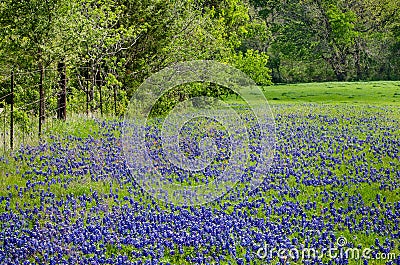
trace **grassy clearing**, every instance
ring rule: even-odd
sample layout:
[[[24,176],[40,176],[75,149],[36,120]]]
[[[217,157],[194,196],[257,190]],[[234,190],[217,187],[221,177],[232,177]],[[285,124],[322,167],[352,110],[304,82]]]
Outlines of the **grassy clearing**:
[[[275,104],[304,103],[338,104],[364,104],[380,106],[383,105],[391,105],[400,106],[400,81],[376,81],[374,82],[337,82],[315,83],[289,84],[278,84],[276,85],[263,87],[264,93],[268,101],[271,105]],[[227,102],[234,104],[241,103],[236,97],[232,96],[228,98]]]
[[[271,104],[282,103],[301,103],[303,102],[343,104],[360,104],[383,105],[400,105],[400,81],[378,81],[374,82],[346,82],[308,83],[302,84],[276,85],[264,88],[266,97]]]

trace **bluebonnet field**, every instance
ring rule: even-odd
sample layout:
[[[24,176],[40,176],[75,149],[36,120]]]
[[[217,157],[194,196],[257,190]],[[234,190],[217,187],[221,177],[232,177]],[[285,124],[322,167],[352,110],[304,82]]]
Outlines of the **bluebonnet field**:
[[[398,108],[333,105],[273,105],[276,125],[276,153],[270,172],[266,172],[264,183],[257,190],[249,191],[244,178],[231,192],[211,203],[195,207],[175,206],[155,200],[137,185],[126,164],[120,141],[121,129],[124,125],[122,121],[95,121],[82,126],[74,133],[56,133],[47,141],[36,146],[24,146],[1,159],[0,204],[0,264],[400,264],[400,164],[399,159],[400,133]],[[352,259],[346,256],[333,258],[319,257],[304,260],[299,257],[283,257],[275,254],[264,257],[257,255],[260,247],[294,249],[314,248],[318,250],[336,245],[339,237],[346,237],[347,244],[341,247],[371,248],[371,259]],[[204,175],[184,176],[178,172],[166,171],[176,181],[190,185],[207,182],[225,161],[230,152],[225,147],[224,132],[217,127],[213,134],[221,150],[217,155],[218,161]],[[197,154],[196,144],[192,146],[189,123],[181,147],[188,156]],[[150,138],[152,155],[162,157],[156,138]],[[395,258],[383,260],[372,259],[381,253],[396,253]],[[251,174],[251,166],[245,173]]]

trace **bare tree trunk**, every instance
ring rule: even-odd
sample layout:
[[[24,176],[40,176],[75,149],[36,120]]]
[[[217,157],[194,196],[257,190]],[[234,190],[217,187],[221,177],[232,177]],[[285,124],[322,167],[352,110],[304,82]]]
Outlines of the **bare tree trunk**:
[[[96,76],[96,69],[94,64],[93,63],[91,67],[92,73],[92,83],[90,88],[89,89],[89,98],[90,108],[90,112],[94,113],[93,112],[93,103],[92,105],[94,98],[94,90],[96,83],[95,84]]]
[[[40,96],[39,103],[39,137],[41,136],[42,130],[43,125],[45,121],[45,94],[43,86],[44,72],[43,66],[41,62],[39,64],[40,77],[39,86],[39,98]]]
[[[89,92],[89,78],[90,76],[89,63],[87,63],[86,73],[85,78],[86,76],[85,80],[86,90],[86,113],[88,117],[89,115],[89,99],[90,101]]]
[[[354,59],[356,70],[357,80],[362,80],[363,76],[361,64],[361,45],[360,40],[356,40],[355,46]]]
[[[14,71],[12,71],[11,76],[11,104],[10,121],[10,146],[11,150],[13,150],[14,138]]]
[[[113,87],[114,106],[114,115],[117,116],[117,89],[115,84]]]
[[[65,71],[66,71],[64,62],[60,62],[58,65],[58,69],[60,77],[60,91],[58,100],[57,117],[58,119],[62,120],[66,120],[66,75]]]
[[[101,70],[101,66],[100,66],[97,71],[96,75],[96,79],[95,81],[97,89],[98,87],[99,93],[99,105],[101,117],[103,114],[103,110],[102,87],[103,82],[102,81]]]
[[[346,80],[348,71],[347,68],[346,54],[345,53],[343,54],[338,52],[334,52],[331,57],[325,58],[330,65],[331,65],[332,69],[333,70],[337,80],[340,81],[344,81]]]

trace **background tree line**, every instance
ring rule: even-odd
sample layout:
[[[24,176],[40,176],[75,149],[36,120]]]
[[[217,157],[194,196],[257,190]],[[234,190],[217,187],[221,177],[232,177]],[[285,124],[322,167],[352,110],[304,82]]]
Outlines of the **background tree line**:
[[[362,80],[398,80],[400,76],[400,20],[399,11],[400,1],[395,0],[258,0],[252,0],[251,2],[256,11],[255,13],[267,23],[270,35],[267,41],[261,43],[257,41],[251,44],[266,52],[270,57],[269,66],[273,72],[273,81],[278,82],[294,82]]]
[[[130,96],[146,77],[159,70],[176,62],[197,59],[211,59],[232,65],[242,70],[261,85],[285,82],[300,82],[342,80],[391,80],[400,78],[400,20],[398,0],[252,0],[207,0],[169,1],[147,0],[35,0],[25,1],[3,0],[0,4],[0,75],[6,76],[13,69],[18,72],[31,72],[65,65],[68,82],[68,103],[74,111],[84,111],[87,97],[92,111],[98,110],[100,97],[113,96],[119,104],[104,104],[101,111],[122,114]],[[172,91],[168,98],[173,102],[181,100],[189,92],[194,95],[226,96],[231,91],[214,85],[196,85]],[[37,89],[25,89],[39,82],[36,74],[20,77],[16,89],[16,104],[25,105],[39,98]],[[57,89],[57,71],[46,73],[46,78],[53,81],[46,85],[46,94]],[[0,84],[0,97],[9,93],[8,79]],[[85,81],[89,84],[85,90]]]

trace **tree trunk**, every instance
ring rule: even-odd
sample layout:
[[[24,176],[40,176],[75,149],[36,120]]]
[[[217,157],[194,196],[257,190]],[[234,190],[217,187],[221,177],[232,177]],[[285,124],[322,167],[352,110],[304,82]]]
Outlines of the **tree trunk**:
[[[335,72],[335,73],[337,80],[341,82],[346,80],[347,74],[341,71],[337,72]]]
[[[100,66],[97,71],[96,75],[96,79],[95,81],[97,89],[98,87],[99,93],[99,103],[100,113],[102,117],[103,115],[103,103],[102,86],[103,82],[101,74],[101,66]]]
[[[327,58],[328,63],[330,64],[338,81],[345,81],[347,78],[347,71],[348,73],[347,67],[346,52],[341,53],[339,52],[334,52],[331,57]]]
[[[64,62],[60,62],[58,65],[58,69],[60,77],[60,91],[58,99],[57,118],[61,120],[66,120],[66,79],[65,66]]]
[[[39,62],[40,81],[39,82],[39,98],[40,96],[39,103],[39,137],[41,136],[42,132],[42,128],[45,121],[45,94],[43,86],[44,72],[43,66],[41,62]]]
[[[363,78],[363,74],[361,64],[361,44],[359,40],[356,40],[355,46],[354,59],[356,70],[357,80],[362,80]]]

